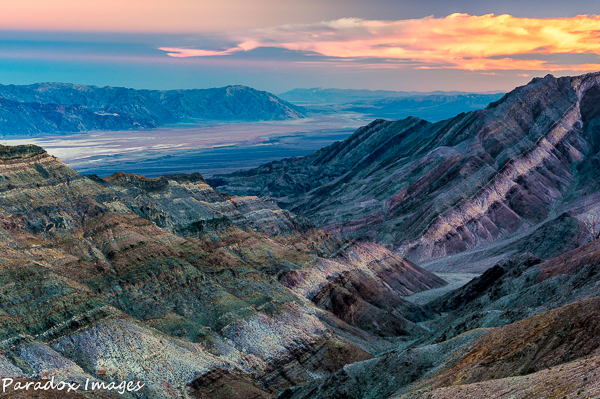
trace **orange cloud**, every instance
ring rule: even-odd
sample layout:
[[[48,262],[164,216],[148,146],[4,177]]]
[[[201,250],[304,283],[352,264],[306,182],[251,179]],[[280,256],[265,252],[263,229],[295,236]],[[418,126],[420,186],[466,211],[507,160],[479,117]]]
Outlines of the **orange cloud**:
[[[586,54],[600,54],[600,15],[580,15],[572,18],[534,19],[492,14],[477,16],[456,13],[443,18],[428,17],[421,19],[390,21],[376,21],[348,18],[314,24],[292,25],[252,31],[247,34],[228,38],[240,43],[235,47],[220,51],[186,49],[182,48],[160,48],[176,57],[227,55],[235,52],[252,50],[258,47],[272,47],[313,53],[324,56],[340,58],[366,58],[410,61],[422,64],[421,68],[448,68],[470,70],[569,70],[573,71],[600,70],[600,64],[554,64],[543,60],[512,58],[517,55]]]

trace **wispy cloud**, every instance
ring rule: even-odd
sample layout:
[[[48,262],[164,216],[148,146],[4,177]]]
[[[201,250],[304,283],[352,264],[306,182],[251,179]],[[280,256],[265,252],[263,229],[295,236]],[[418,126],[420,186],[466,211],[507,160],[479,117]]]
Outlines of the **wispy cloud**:
[[[240,48],[230,48],[226,50],[213,50],[191,49],[179,48],[161,47],[160,50],[166,51],[169,56],[177,58],[196,57],[216,56],[232,54],[239,51],[244,51]]]
[[[313,24],[285,25],[269,29],[255,30],[242,34],[230,35],[227,39],[237,45],[218,50],[166,47],[159,48],[173,57],[193,57],[224,56],[263,47],[272,47],[343,59],[378,59],[385,62],[396,63],[401,59],[404,65],[425,69],[503,70],[564,70],[577,71],[600,70],[600,63],[583,63],[561,64],[542,59],[541,55],[564,54],[600,54],[600,15],[582,15],[570,18],[536,19],[491,14],[479,16],[464,14],[452,14],[443,18],[428,17],[421,19],[387,21],[347,18]]]

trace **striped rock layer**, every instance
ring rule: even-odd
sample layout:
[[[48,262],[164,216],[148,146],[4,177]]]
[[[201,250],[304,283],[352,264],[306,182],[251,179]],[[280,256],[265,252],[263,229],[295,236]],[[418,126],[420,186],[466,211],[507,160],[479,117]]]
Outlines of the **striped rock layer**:
[[[402,299],[403,295],[445,285],[444,281],[376,244],[353,243],[317,229],[307,220],[280,209],[274,202],[254,197],[230,197],[211,188],[200,175],[176,175],[153,179],[119,173],[105,180],[80,175],[36,146],[0,147],[0,374],[32,380],[55,378],[75,382],[141,381],[146,385],[136,396],[145,398],[192,397],[203,389],[218,389],[222,377],[252,394],[269,398],[287,387],[331,374],[349,362],[367,359],[399,342],[421,336],[426,331],[417,325],[426,312]],[[294,273],[319,276],[312,289],[288,283]],[[336,305],[314,299],[313,291],[326,289]],[[356,287],[347,282],[362,282]]]

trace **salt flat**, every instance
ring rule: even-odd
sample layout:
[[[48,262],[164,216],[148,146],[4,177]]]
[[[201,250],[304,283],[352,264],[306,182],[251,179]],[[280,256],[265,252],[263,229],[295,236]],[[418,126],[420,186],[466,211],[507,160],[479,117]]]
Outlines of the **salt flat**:
[[[217,173],[225,173],[258,166],[267,162],[293,156],[304,156],[336,141],[344,139],[371,120],[358,113],[333,114],[293,120],[260,122],[218,122],[182,123],[149,130],[115,131],[97,131],[75,134],[51,135],[0,140],[1,145],[36,144],[62,160],[74,169],[82,173],[93,173],[104,176],[120,171],[142,174],[149,177],[173,173],[184,173],[199,172],[207,177]]]

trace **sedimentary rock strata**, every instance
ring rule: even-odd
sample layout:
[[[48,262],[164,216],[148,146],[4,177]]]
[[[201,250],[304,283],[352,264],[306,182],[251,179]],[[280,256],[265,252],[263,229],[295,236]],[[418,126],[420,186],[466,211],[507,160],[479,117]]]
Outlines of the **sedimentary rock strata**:
[[[289,386],[329,375],[348,363],[371,358],[374,351],[387,349],[396,342],[418,338],[425,332],[414,323],[425,313],[421,308],[406,304],[400,296],[443,285],[444,281],[375,244],[354,244],[314,227],[309,221],[278,208],[272,201],[251,197],[231,197],[213,190],[199,175],[171,176],[155,179],[120,173],[105,180],[80,175],[37,146],[0,147],[0,321],[0,367],[8,375],[33,379],[60,378],[76,381],[142,381],[146,384],[140,394],[147,398],[192,397],[201,391],[198,381],[218,381],[222,378],[232,379],[258,395],[271,396]],[[342,317],[351,310],[314,300],[303,285],[285,284],[295,272],[305,277],[320,276],[314,287],[349,288],[336,278],[340,276],[366,284],[357,297],[364,305],[402,321],[402,328],[376,329],[379,319]]]

